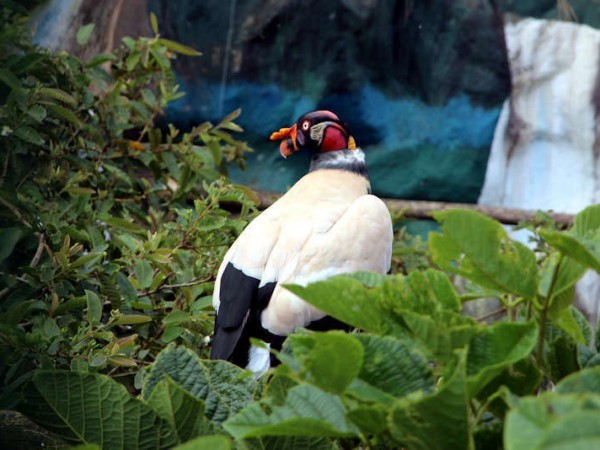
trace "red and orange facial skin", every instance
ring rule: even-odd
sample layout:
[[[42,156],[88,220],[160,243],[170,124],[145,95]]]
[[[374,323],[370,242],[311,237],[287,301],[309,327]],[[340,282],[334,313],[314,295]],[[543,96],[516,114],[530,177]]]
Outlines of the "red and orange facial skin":
[[[281,140],[280,147],[280,153],[285,158],[296,152],[302,148],[307,148],[314,151],[323,152],[332,151],[350,148],[355,150],[356,146],[353,138],[349,133],[346,127],[334,113],[324,110],[320,110],[303,115],[296,124],[289,128],[282,128],[278,131],[271,134],[270,140]]]

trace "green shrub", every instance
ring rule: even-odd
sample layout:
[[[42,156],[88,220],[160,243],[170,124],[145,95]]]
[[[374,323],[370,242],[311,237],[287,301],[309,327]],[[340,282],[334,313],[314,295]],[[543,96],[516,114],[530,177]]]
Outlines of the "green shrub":
[[[255,210],[249,189],[232,185],[225,176],[227,162],[241,164],[248,147],[230,134],[242,130],[233,122],[239,114],[237,110],[217,124],[203,123],[184,133],[172,125],[162,128],[157,125],[168,103],[180,97],[170,62],[179,53],[194,55],[194,50],[159,37],[127,39],[112,53],[100,55],[85,64],[67,53],[52,53],[31,44],[23,10],[17,6],[0,8],[0,186],[0,375],[9,391],[35,368],[104,372],[116,376],[134,376],[139,368],[151,362],[166,343],[173,341],[204,351],[207,337],[212,331],[211,295],[215,273],[224,252]],[[220,208],[224,201],[239,205],[239,214],[234,216]],[[94,26],[82,27],[77,38],[84,45]]]

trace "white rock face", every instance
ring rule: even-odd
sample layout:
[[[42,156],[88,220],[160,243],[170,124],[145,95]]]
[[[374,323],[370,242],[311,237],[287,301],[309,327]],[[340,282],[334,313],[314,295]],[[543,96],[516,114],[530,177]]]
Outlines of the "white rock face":
[[[572,23],[532,19],[515,21],[507,20],[505,27],[506,40],[513,86],[511,96],[505,103],[496,128],[483,188],[479,200],[480,204],[528,209],[553,210],[557,212],[576,213],[587,206],[600,202],[600,139],[600,122],[595,118],[600,109],[600,30]],[[590,270],[577,285],[578,304],[595,324],[599,314],[600,277]],[[516,239],[524,240],[520,234]]]
[[[505,102],[495,133],[483,189],[479,200],[480,204],[531,209],[551,209],[558,212],[575,213],[600,199],[598,182],[597,131],[594,93],[597,88],[600,48],[600,31],[586,26],[563,22],[532,19],[526,19],[515,22],[506,22],[505,30],[513,87],[511,98]]]

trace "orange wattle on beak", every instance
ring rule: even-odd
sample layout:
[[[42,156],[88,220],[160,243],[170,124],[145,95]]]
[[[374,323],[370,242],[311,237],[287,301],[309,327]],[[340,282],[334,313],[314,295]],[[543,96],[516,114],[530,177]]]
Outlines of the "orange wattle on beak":
[[[269,140],[281,140],[280,147],[280,154],[285,158],[286,158],[295,152],[299,150],[297,144],[296,140],[297,136],[297,126],[293,125],[292,127],[288,128],[282,128],[278,131],[272,133]]]

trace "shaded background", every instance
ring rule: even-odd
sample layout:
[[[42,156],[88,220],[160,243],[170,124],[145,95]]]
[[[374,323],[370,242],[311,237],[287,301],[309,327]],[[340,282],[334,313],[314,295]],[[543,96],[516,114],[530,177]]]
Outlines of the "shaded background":
[[[151,35],[147,15],[150,10],[157,14],[161,34],[202,51],[202,58],[181,57],[175,66],[180,83],[187,95],[171,108],[167,119],[182,127],[206,120],[216,121],[239,106],[244,110],[239,122],[246,130],[245,137],[255,150],[246,171],[232,170],[232,179],[259,189],[285,191],[307,170],[306,154],[283,162],[275,145],[266,140],[271,131],[293,123],[301,114],[314,109],[332,109],[349,124],[360,145],[365,149],[374,192],[385,197],[477,203],[484,182],[490,149],[503,103],[511,95],[511,74],[504,32],[506,13],[550,19],[566,18],[593,25],[600,23],[600,1],[520,0],[225,0],[116,0],[110,3],[87,0],[52,0],[43,4],[37,16],[39,42],[55,48],[63,48],[87,57],[117,45],[123,35]],[[76,45],[74,35],[80,25],[91,22],[98,24],[92,42],[83,49]]]

